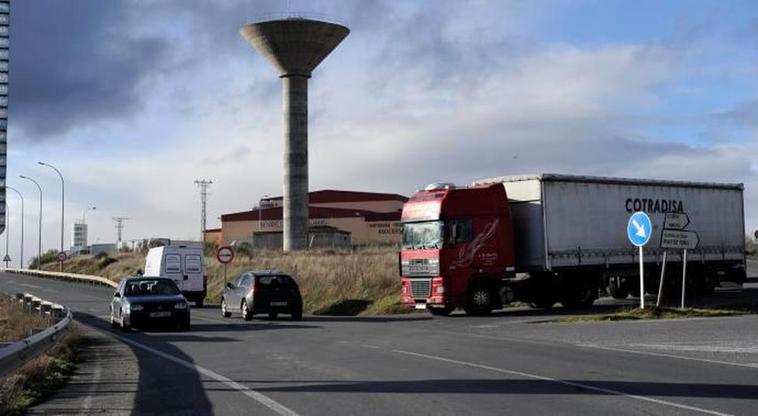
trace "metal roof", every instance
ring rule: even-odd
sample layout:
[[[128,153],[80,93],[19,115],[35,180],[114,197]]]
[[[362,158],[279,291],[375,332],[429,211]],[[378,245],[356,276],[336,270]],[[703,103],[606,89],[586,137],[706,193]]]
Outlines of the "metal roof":
[[[725,189],[744,190],[744,183],[723,183],[669,180],[625,178],[578,175],[547,173],[541,174],[532,174],[505,176],[481,179],[473,182],[472,185],[480,185],[489,183],[516,182],[536,180],[544,182],[583,182],[609,184],[638,185],[650,185],[659,186],[682,187],[711,188]]]

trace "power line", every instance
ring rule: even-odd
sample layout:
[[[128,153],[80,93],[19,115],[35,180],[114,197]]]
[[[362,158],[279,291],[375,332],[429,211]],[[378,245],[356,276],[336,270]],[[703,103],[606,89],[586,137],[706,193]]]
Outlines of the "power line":
[[[201,206],[200,242],[204,241],[205,232],[206,228],[206,215],[207,203],[208,189],[213,182],[210,180],[202,179],[198,179],[193,182],[200,188]]]
[[[125,221],[131,219],[127,217],[113,217],[112,219],[116,222],[117,238],[117,247],[119,246],[122,241],[123,230],[124,228],[124,223]]]

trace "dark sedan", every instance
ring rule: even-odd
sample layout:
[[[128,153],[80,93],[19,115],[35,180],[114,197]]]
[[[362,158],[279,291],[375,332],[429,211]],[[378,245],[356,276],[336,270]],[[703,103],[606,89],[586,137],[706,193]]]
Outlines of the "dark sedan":
[[[187,331],[190,327],[190,311],[188,302],[172,279],[155,277],[128,277],[121,281],[114,294],[110,307],[110,318],[112,327],[119,327],[123,330],[128,330],[132,327],[145,327],[154,325],[175,327]]]
[[[222,317],[230,317],[233,312],[239,312],[245,320],[251,320],[254,314],[268,314],[269,318],[276,319],[279,313],[290,314],[292,320],[302,320],[303,306],[301,295],[297,284],[292,277],[282,272],[274,271],[251,271],[242,274],[231,283],[227,284],[222,294],[221,303]]]

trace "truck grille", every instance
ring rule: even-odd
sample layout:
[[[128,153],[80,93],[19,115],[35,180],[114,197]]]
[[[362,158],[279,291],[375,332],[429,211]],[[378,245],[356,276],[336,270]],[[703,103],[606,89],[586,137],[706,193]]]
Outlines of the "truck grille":
[[[401,263],[401,272],[403,276],[438,276],[440,268],[438,259],[413,259],[409,260],[403,260]]]
[[[410,286],[411,296],[415,299],[424,299],[428,298],[431,294],[431,279],[421,279],[419,280],[410,280]]]

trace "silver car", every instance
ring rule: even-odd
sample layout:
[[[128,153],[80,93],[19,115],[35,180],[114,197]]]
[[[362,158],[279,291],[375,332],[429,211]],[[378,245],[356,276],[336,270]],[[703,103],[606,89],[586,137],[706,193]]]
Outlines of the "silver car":
[[[235,312],[240,313],[245,320],[251,320],[253,315],[267,313],[271,319],[276,319],[279,313],[289,314],[293,320],[301,320],[303,308],[302,299],[297,283],[290,275],[279,271],[250,271],[242,274],[233,281],[227,284],[222,294],[221,301],[222,316],[228,318]]]

